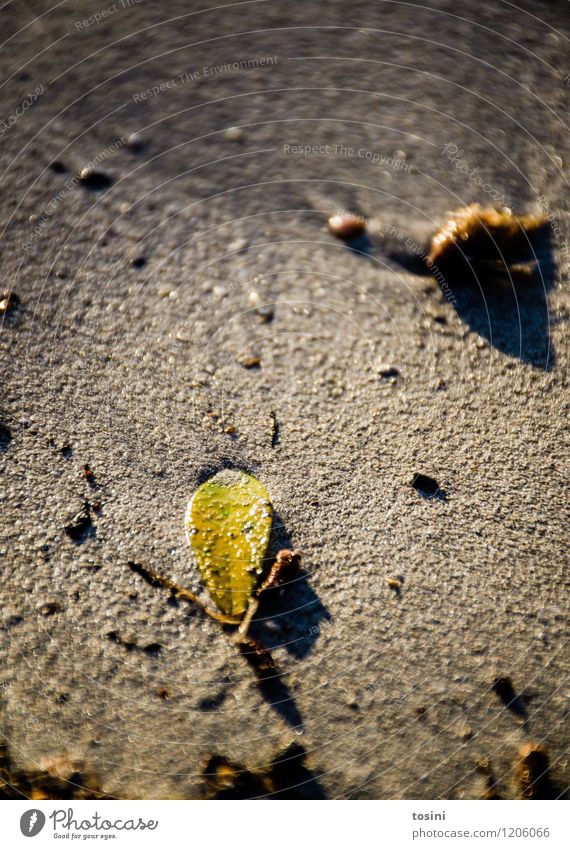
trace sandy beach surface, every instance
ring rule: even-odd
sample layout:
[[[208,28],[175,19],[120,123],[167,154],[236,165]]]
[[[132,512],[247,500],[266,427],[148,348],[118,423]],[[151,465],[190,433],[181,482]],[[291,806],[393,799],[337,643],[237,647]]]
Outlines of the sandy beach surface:
[[[1,41],[1,288],[17,293],[1,316],[0,730],[19,770],[75,759],[96,775],[105,794],[122,798],[197,798],[203,791],[201,770],[212,753],[260,771],[292,741],[306,750],[302,775],[285,794],[309,798],[480,798],[488,793],[516,799],[519,749],[530,741],[547,749],[554,796],[568,785],[568,388],[568,134],[570,17],[566,3],[429,0],[423,3],[357,2],[128,3],[29,2],[4,5]],[[254,628],[280,673],[262,684],[219,625],[133,571],[132,563],[148,567],[205,596],[184,532],[186,503],[206,477],[226,467],[250,471],[268,488],[276,514],[272,548],[293,547],[303,554],[303,573],[264,607]],[[518,289],[481,291],[453,278],[444,292],[420,262],[427,239],[451,210],[468,203],[494,204],[498,198],[517,210],[551,217],[554,248],[542,259],[540,279]],[[350,247],[327,231],[327,218],[342,209],[368,218],[368,238]],[[415,472],[433,476],[442,489],[428,499],[409,485]],[[499,677],[511,681],[512,699],[492,683]]]

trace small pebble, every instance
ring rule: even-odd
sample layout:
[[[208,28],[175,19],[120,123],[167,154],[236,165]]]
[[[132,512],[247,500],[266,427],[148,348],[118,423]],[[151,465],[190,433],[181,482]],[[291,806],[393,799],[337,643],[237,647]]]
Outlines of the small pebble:
[[[427,316],[437,323],[442,324],[447,324],[447,317],[443,312],[432,307],[428,307],[425,312]]]
[[[248,246],[248,241],[244,238],[237,238],[228,245],[228,250],[233,253],[236,252],[242,252],[246,250]]]
[[[21,302],[19,297],[13,290],[5,290],[0,295],[0,314],[7,314],[19,307]]]
[[[5,425],[0,423],[0,451],[5,451],[8,447],[12,439],[11,430]]]
[[[358,215],[346,213],[347,214],[337,214],[328,218],[328,225],[332,234],[342,239],[352,239],[362,235],[366,230],[366,223],[364,218]]]
[[[139,153],[144,149],[146,145],[144,140],[141,135],[137,133],[133,133],[128,136],[126,142],[127,147],[134,153]]]
[[[538,743],[529,742],[522,745],[519,750],[519,761],[517,765],[517,775],[520,792],[524,799],[540,799],[553,798],[551,791],[549,772],[550,767],[548,754],[544,746]]]
[[[259,368],[261,364],[261,359],[257,356],[251,356],[239,360],[240,365],[247,369]]]
[[[440,490],[439,484],[433,477],[419,473],[415,473],[410,483],[412,487],[421,492],[430,495],[436,495]]]
[[[378,372],[381,378],[396,378],[401,374],[397,368],[388,366],[380,366]]]
[[[81,183],[84,187],[94,191],[101,191],[107,189],[113,185],[113,179],[104,173],[95,170],[89,167],[82,169],[79,175]]]
[[[224,135],[225,140],[233,142],[238,141],[242,138],[242,130],[238,127],[230,127],[225,130]]]
[[[92,470],[88,464],[84,464],[83,471],[82,469],[81,475],[85,480],[91,484],[95,482],[95,476]]]
[[[64,528],[66,535],[71,539],[77,542],[81,540],[84,535],[92,526],[89,507],[87,502],[82,509],[73,517]]]
[[[143,268],[146,264],[146,258],[142,256],[138,256],[130,258],[130,264],[133,268],[138,269]]]
[[[52,602],[47,602],[40,606],[38,610],[39,613],[44,616],[49,616],[61,611],[61,605],[56,601],[50,601]]]
[[[156,695],[161,699],[165,701],[169,700],[171,698],[171,694],[169,690],[165,688],[158,688],[160,689],[156,690]]]
[[[268,323],[272,321],[274,317],[274,311],[272,305],[264,304],[258,292],[252,290],[248,295],[248,301],[253,308],[256,314],[264,323]]]
[[[23,617],[16,614],[5,617],[4,622],[6,628],[10,628],[15,627],[23,622]]]

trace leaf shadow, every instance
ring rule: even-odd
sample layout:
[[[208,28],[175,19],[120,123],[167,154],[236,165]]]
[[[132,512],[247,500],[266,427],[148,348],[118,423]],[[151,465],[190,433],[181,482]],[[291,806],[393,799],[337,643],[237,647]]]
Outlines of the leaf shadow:
[[[305,569],[301,569],[298,575],[292,580],[278,587],[269,588],[262,593],[258,612],[252,623],[251,634],[270,650],[278,648],[282,648],[297,659],[302,659],[310,653],[321,632],[323,623],[331,622],[331,615],[309,582],[309,574]],[[271,563],[279,549],[292,549],[294,546],[279,513],[275,512],[270,547],[271,556],[267,559]]]

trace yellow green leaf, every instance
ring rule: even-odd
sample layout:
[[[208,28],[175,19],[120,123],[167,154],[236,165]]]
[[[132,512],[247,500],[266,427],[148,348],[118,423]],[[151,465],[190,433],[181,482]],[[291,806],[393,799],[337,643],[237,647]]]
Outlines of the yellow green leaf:
[[[202,579],[212,599],[224,614],[238,616],[244,613],[253,594],[263,576],[265,555],[268,547],[272,520],[272,508],[267,490],[254,477],[242,472],[226,470],[215,475],[199,487],[188,505],[186,516],[186,534],[194,552]]]

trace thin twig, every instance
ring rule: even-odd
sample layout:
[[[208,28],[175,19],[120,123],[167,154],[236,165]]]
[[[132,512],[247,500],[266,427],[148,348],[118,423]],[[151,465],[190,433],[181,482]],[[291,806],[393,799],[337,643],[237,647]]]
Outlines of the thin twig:
[[[135,572],[145,579],[149,583],[154,586],[161,586],[167,588],[176,593],[177,596],[196,605],[200,610],[214,620],[224,624],[235,625],[239,625],[243,622],[241,617],[231,617],[220,613],[208,607],[191,591],[178,585],[169,578],[146,567],[129,560],[128,566]]]

